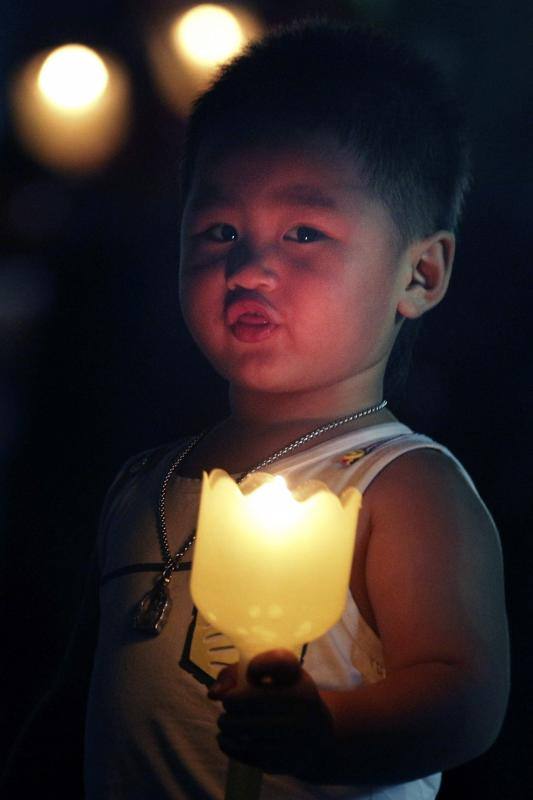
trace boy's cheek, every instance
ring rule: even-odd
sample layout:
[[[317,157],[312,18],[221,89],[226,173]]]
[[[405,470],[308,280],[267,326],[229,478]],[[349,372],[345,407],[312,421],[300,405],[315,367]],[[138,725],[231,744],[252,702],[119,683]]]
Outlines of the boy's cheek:
[[[203,276],[195,276],[193,280],[185,276],[182,282],[180,290],[180,301],[182,312],[189,326],[200,325],[202,330],[222,319],[224,310],[224,301],[223,294],[207,279]]]
[[[190,287],[197,284],[202,279],[216,280],[220,285],[225,287],[225,278],[227,266],[225,254],[218,252],[213,253],[205,249],[198,248],[194,251],[183,255],[180,259],[179,276],[181,285],[186,283]]]

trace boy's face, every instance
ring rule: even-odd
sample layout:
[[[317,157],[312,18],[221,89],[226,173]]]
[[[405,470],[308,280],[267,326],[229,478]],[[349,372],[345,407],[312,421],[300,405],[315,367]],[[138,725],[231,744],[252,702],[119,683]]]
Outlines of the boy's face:
[[[218,157],[214,147],[200,154],[183,215],[180,277],[182,310],[191,333],[211,363],[233,386],[261,392],[307,392],[330,387],[360,385],[365,375],[382,374],[398,326],[396,310],[401,283],[395,229],[385,206],[370,198],[358,182],[353,160],[331,138],[323,134],[283,147],[252,147]]]

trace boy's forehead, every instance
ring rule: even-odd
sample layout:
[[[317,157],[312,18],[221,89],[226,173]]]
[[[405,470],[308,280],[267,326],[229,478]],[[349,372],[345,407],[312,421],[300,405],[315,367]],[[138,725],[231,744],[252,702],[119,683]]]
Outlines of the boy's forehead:
[[[355,158],[332,137],[314,135],[305,137],[297,136],[284,142],[244,143],[240,146],[222,145],[207,141],[200,149],[196,160],[192,178],[192,201],[196,204],[212,204],[231,200],[233,196],[252,188],[257,191],[269,189],[276,200],[332,209],[338,201],[338,196],[345,193],[367,194]]]

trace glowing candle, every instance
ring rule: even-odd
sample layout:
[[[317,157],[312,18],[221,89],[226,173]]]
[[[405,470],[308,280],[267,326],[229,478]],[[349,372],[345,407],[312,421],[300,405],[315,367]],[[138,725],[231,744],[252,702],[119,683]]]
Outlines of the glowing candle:
[[[240,486],[223,470],[215,470],[209,474],[204,473],[191,580],[191,592],[195,604],[205,618],[218,630],[230,637],[240,654],[240,672],[242,676],[250,659],[265,650],[285,648],[299,654],[301,646],[323,635],[342,615],[346,600],[354,548],[356,523],[362,495],[350,486],[339,498],[320,481],[309,481],[290,492],[281,476],[253,472]],[[245,793],[229,787],[225,797],[244,797]]]

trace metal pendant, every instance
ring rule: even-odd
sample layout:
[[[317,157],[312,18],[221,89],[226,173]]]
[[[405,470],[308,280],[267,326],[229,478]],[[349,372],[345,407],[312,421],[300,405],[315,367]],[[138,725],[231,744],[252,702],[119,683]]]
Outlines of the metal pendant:
[[[134,619],[134,628],[139,631],[154,636],[159,634],[166,623],[171,609],[172,601],[169,594],[168,586],[170,582],[170,577],[164,573],[156,581],[153,588],[144,595],[137,608]]]

